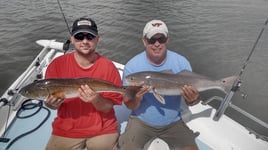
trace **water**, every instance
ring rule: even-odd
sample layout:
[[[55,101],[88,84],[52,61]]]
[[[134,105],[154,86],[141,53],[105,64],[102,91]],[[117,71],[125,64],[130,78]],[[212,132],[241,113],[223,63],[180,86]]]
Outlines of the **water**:
[[[161,19],[167,23],[170,33],[169,48],[187,57],[191,62],[194,71],[211,77],[217,79],[236,74],[238,74],[261,30],[268,16],[268,1],[264,0],[179,0],[169,0],[165,1],[153,0],[138,0],[134,1],[128,0],[78,0],[74,1],[70,0],[62,0],[61,3],[67,22],[70,26],[74,19],[83,16],[90,16],[95,19],[98,25],[101,38],[97,51],[103,55],[113,60],[124,64],[132,57],[145,49],[141,41],[142,31],[146,22],[152,19]],[[40,51],[41,47],[35,44],[35,41],[41,39],[56,39],[64,43],[69,37],[68,30],[60,11],[56,0],[36,0],[26,1],[14,0],[10,1],[6,0],[0,0],[0,54],[0,93],[3,93],[14,80],[21,74]],[[268,123],[267,111],[268,83],[267,77],[268,73],[267,66],[268,56],[267,48],[268,30],[266,28],[243,74],[241,90],[248,95],[246,99],[241,98],[241,92],[236,93],[233,99],[234,104],[251,113]],[[249,121],[248,118],[242,117],[236,112],[228,109],[228,114],[242,123],[258,132],[267,136],[268,131]],[[204,96],[211,95],[210,92]],[[219,104],[214,102],[216,106]]]

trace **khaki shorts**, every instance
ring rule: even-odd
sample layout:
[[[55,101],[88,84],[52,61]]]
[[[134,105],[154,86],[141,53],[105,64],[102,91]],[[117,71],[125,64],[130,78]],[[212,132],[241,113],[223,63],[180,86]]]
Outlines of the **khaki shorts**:
[[[58,136],[53,135],[51,136],[47,145],[46,150],[83,150],[86,148],[91,150],[92,149],[111,150],[112,150],[116,142],[118,137],[118,133],[114,133],[112,134],[106,134],[93,137],[89,138],[69,138]]]
[[[152,141],[156,138],[160,138],[166,142],[172,150],[179,149],[180,149],[184,147],[190,147],[192,146],[197,147],[197,146],[195,142],[195,136],[192,130],[190,130],[182,120],[172,123],[169,125],[161,127],[153,127],[147,124],[132,116],[130,116],[128,124],[126,128],[126,130],[119,138],[117,149],[124,150],[143,150],[148,143],[147,142],[151,142]]]

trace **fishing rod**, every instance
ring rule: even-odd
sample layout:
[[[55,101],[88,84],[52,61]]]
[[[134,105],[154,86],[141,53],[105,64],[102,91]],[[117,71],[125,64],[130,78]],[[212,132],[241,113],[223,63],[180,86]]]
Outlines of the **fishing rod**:
[[[67,28],[69,32],[70,36],[71,34],[70,28],[68,24],[65,16],[63,12],[63,10],[61,4],[59,0],[57,0],[59,8],[60,8],[60,11],[67,26]]]
[[[242,82],[241,81],[241,77],[245,70],[246,66],[247,66],[252,55],[256,48],[257,43],[258,45],[259,40],[261,37],[268,23],[268,17],[267,19],[264,24],[264,25],[257,38],[250,52],[241,69],[238,76],[237,80],[235,81],[234,82],[230,91],[225,97],[221,103],[220,107],[217,110],[213,118],[213,120],[218,121],[221,117],[222,115],[230,104],[230,102],[232,98],[235,93],[240,87]]]
[[[59,8],[64,20],[70,35],[71,35],[71,33],[69,25],[64,14],[61,4],[59,0],[57,0],[57,1]],[[63,50],[67,51],[69,48],[70,44],[70,40],[68,40],[64,43],[63,48]]]

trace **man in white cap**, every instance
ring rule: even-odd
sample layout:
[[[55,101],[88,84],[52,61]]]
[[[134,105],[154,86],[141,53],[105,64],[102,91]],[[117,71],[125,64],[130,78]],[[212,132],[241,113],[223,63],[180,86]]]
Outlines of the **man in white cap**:
[[[123,98],[124,103],[128,108],[132,110],[125,132],[119,137],[117,149],[124,150],[132,150],[143,149],[147,142],[151,141],[156,138],[161,138],[167,143],[172,150],[197,150],[198,148],[195,142],[195,136],[192,130],[189,129],[182,120],[180,109],[182,98],[183,97],[187,105],[193,105],[199,102],[199,93],[196,88],[186,84],[182,89],[183,91],[182,95],[174,96],[164,96],[165,104],[164,104],[157,100],[153,94],[147,92],[151,89],[145,86],[136,96],[134,99]],[[192,70],[190,64],[186,58],[174,52],[167,49],[168,38],[169,38],[167,26],[162,20],[151,20],[144,27],[142,40],[146,50],[135,56],[126,63],[123,75],[123,84],[127,85],[125,77],[130,74],[143,71],[169,71],[175,73],[177,73],[183,70]]]

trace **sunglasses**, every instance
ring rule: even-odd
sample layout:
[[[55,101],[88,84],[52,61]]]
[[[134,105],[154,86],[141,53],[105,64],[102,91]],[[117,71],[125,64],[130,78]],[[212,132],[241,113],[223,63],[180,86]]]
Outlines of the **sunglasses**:
[[[91,40],[95,38],[96,36],[89,33],[86,34],[82,33],[78,33],[74,35],[74,37],[76,40],[80,40],[80,41],[84,40],[85,36],[87,39],[87,40]]]
[[[154,38],[148,39],[146,38],[148,43],[151,44],[153,44],[157,41],[162,44],[166,42],[167,40],[168,39],[164,36],[162,36],[158,38]]]

